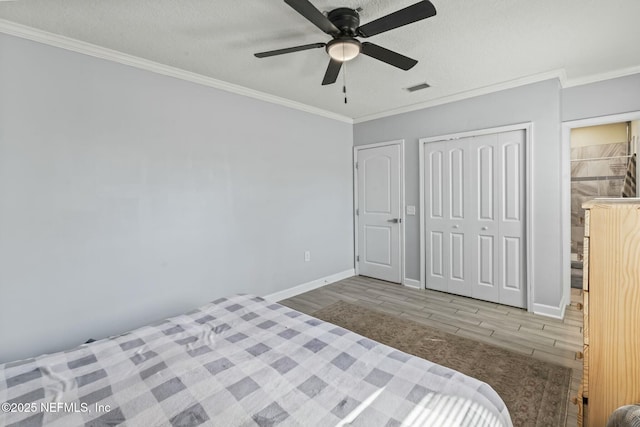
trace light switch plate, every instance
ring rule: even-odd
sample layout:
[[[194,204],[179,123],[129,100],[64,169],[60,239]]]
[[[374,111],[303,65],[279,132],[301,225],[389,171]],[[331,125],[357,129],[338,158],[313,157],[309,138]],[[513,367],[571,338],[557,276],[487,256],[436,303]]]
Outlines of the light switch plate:
[[[415,215],[416,213],[416,207],[412,205],[407,205],[406,208],[406,214],[409,215]]]

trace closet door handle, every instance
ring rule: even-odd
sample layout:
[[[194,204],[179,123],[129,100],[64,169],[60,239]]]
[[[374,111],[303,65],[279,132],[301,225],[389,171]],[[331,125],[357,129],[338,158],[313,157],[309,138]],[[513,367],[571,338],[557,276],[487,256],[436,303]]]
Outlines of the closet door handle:
[[[459,227],[459,225],[455,224],[457,225],[453,225],[453,228],[458,229]]]
[[[482,229],[483,230],[488,230],[488,227],[487,226],[483,226]]]

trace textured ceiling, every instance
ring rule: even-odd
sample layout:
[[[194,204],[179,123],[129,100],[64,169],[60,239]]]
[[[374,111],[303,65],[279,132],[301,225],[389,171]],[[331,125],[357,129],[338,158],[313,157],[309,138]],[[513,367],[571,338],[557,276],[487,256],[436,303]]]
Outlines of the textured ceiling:
[[[322,48],[262,59],[255,58],[252,53],[317,42],[327,42],[330,38],[280,0],[22,0],[0,2],[0,18],[108,48],[312,106],[356,119],[416,104],[428,102],[563,68],[569,81],[582,81],[628,70],[640,71],[640,0],[431,0],[439,13],[434,17],[366,39],[420,61],[417,66],[406,72],[362,55],[347,64],[346,75],[349,103],[344,105],[342,90],[342,74],[335,85],[320,86],[329,58]],[[310,0],[319,10],[328,11],[338,7],[362,8],[361,24],[417,2],[412,0]],[[432,88],[411,93],[402,89],[427,81]]]

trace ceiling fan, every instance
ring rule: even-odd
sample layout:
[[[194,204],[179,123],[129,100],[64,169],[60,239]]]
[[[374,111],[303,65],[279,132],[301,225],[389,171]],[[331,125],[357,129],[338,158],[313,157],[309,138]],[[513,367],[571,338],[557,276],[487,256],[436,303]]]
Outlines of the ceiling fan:
[[[401,69],[408,70],[416,65],[418,61],[372,43],[359,41],[356,37],[370,37],[436,15],[436,9],[430,1],[424,0],[361,26],[358,11],[348,8],[338,8],[331,11],[326,16],[307,0],[283,0],[290,6],[325,33],[334,38],[326,43],[315,43],[264,52],[256,53],[255,57],[262,58],[317,48],[325,47],[326,51],[330,57],[330,61],[321,85],[333,84],[337,79],[343,62],[350,61],[361,53]]]

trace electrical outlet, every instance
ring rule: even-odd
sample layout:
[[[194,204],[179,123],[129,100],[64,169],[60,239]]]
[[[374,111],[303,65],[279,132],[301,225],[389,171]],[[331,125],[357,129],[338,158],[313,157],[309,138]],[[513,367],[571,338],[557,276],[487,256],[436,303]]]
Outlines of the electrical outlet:
[[[311,259],[311,255],[310,251],[305,251],[304,254],[304,258],[305,262],[309,262]]]

